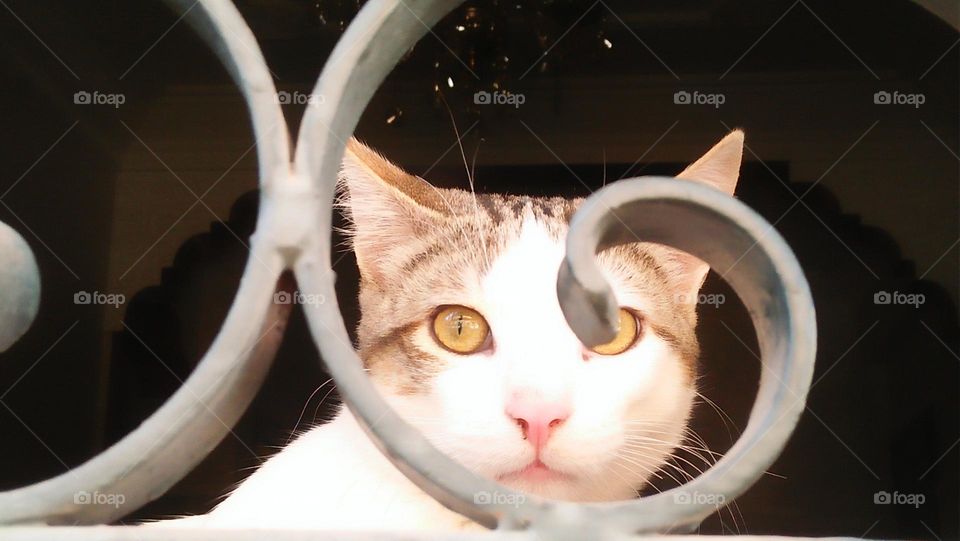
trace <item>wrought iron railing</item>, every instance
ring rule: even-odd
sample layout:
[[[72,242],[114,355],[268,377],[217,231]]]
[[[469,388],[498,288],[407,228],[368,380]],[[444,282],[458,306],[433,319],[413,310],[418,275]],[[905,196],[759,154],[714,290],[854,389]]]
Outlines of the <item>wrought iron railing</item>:
[[[290,306],[271,302],[282,272],[291,268],[303,293],[322,295],[331,302],[303,305],[311,333],[344,400],[376,444],[402,472],[443,505],[499,532],[500,538],[583,539],[640,534],[689,532],[718,508],[714,501],[730,502],[749,488],[779,455],[804,408],[812,376],[816,342],[815,316],[807,282],[793,254],[774,228],[741,202],[700,184],[650,177],[620,181],[592,194],[573,218],[567,240],[567,254],[558,274],[557,291],[567,322],[586,345],[602,343],[612,337],[617,307],[594,256],[604,247],[641,240],[672,245],[698,256],[724,274],[751,314],[763,355],[760,388],[745,432],[722,459],[693,481],[664,493],[632,501],[586,504],[552,501],[526,495],[479,504],[474,495],[483,491],[514,495],[512,490],[476,476],[439,451],[394,412],[376,392],[352,347],[335,299],[330,240],[335,180],[346,142],[373,93],[404,52],[459,2],[435,0],[370,0],[353,21],[330,56],[313,92],[324,100],[310,100],[292,149],[274,84],[252,32],[230,0],[169,0],[193,25],[219,57],[246,98],[257,143],[261,192],[260,211],[243,279],[222,330],[189,379],[160,409],[121,441],[84,464],[60,476],[0,495],[0,539],[48,539],[58,530],[60,538],[167,539],[257,538],[257,532],[220,533],[112,528],[51,530],[47,525],[106,524],[118,519],[161,495],[206,456],[230,430],[255,395],[276,351]],[[7,273],[25,309],[7,317],[23,328],[35,314],[28,301],[39,293],[36,267],[25,264],[16,274]],[[33,261],[24,242],[11,242],[0,259]],[[78,501],[77,494],[123,494],[123,501]],[[302,539],[324,537],[323,533],[270,532],[272,538]],[[723,496],[678,505],[678,495],[685,492]]]

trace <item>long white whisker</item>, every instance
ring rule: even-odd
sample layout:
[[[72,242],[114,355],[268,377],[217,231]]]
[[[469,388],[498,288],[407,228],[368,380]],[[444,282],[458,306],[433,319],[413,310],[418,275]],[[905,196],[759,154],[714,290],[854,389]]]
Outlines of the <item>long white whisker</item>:
[[[698,397],[702,399],[706,403],[718,414],[727,432],[731,442],[734,441],[734,436],[730,428],[731,424],[735,430],[739,435],[740,431],[733,419],[714,401],[698,391],[694,391]]]
[[[486,265],[489,269],[491,262],[487,248],[488,237],[487,232],[482,223],[480,208],[476,194],[474,176],[468,163],[456,122],[451,110],[443,94],[439,94],[448,112],[456,138],[457,143],[464,165],[467,176],[471,194],[473,199],[475,215],[475,223],[482,236],[481,241],[481,247]]]
[[[629,450],[621,449],[621,452],[617,454],[620,458],[638,466],[639,467],[644,468],[645,467],[635,460],[635,458],[644,459],[644,458],[651,459],[656,459],[657,457],[640,453],[635,450]],[[683,483],[668,471],[661,468],[658,470],[652,470],[651,475],[657,477],[659,480],[664,478],[659,474],[661,473],[665,475],[679,485]]]
[[[285,442],[284,446],[288,445],[294,436],[309,404],[315,395],[325,386],[333,381],[331,377],[315,389],[309,396],[302,409],[293,429]]]
[[[632,487],[633,485],[613,468],[613,466],[619,466],[625,469],[631,475],[635,474],[635,472],[625,465],[615,461],[608,464],[604,464],[605,469],[615,475],[622,480],[627,487]],[[662,492],[655,486],[651,484],[652,487],[659,492]],[[649,472],[648,475],[655,475],[655,472]],[[633,489],[635,493],[637,493],[636,489]]]

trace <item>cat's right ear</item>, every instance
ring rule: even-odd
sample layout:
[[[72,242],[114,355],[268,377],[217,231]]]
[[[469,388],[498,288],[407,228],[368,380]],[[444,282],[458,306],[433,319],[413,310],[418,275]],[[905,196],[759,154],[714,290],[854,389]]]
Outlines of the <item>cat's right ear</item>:
[[[448,211],[441,192],[422,178],[409,174],[352,137],[348,143],[339,174],[340,206],[346,210],[350,224],[348,231],[362,276],[375,280],[393,275],[394,269],[389,268],[392,261],[397,261],[396,251],[412,245],[411,240],[420,232],[444,218]]]

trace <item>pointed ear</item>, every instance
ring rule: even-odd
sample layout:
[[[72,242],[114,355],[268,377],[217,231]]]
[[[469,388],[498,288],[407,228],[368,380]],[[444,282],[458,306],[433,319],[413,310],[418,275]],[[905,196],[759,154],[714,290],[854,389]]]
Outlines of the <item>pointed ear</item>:
[[[734,193],[737,184],[742,159],[744,135],[741,130],[734,130],[727,135],[704,155],[677,175],[678,178],[700,182],[718,189],[730,195]],[[701,260],[689,254],[667,247],[665,253],[661,254],[661,259],[672,278],[675,285],[677,298],[683,302],[695,303],[700,289],[709,269],[708,265]]]
[[[729,195],[733,195],[738,180],[743,151],[744,133],[738,129],[732,131],[727,135],[704,155],[677,175],[677,178],[701,182],[723,191]]]
[[[409,174],[352,137],[348,143],[339,174],[340,199],[339,206],[346,210],[350,224],[348,231],[362,276],[374,280],[389,277],[394,270],[389,265],[397,252],[412,245],[419,232],[440,220],[449,212],[441,191],[419,177]]]

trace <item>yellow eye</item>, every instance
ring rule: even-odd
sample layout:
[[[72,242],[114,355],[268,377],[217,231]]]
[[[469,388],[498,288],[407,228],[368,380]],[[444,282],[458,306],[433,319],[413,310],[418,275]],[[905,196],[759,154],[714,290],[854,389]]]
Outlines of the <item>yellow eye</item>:
[[[478,351],[486,346],[489,340],[489,328],[485,319],[476,311],[466,307],[457,305],[451,305],[440,308],[434,317],[433,324],[434,337],[445,348],[453,352],[461,354],[469,354]]]
[[[640,325],[637,316],[632,312],[622,307],[619,311],[619,329],[615,338],[608,343],[593,347],[592,351],[602,355],[616,355],[622,353],[631,347],[637,340],[640,329]]]

